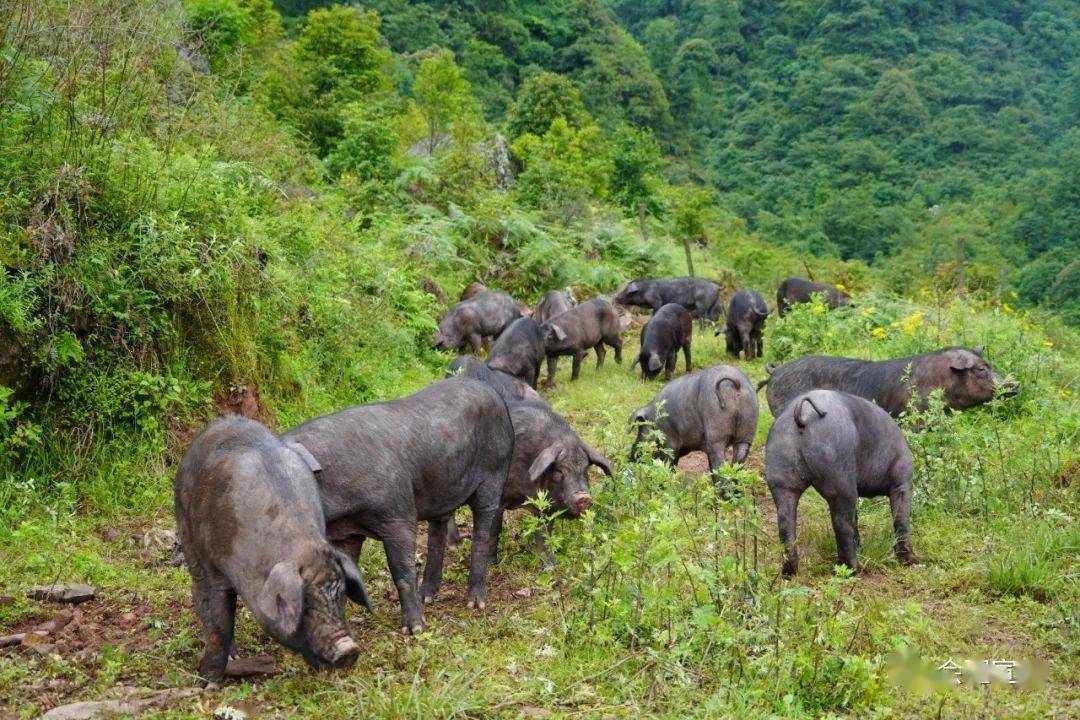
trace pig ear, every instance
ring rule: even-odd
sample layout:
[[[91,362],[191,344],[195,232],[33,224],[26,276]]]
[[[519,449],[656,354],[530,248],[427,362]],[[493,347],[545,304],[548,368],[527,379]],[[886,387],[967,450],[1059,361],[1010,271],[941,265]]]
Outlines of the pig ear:
[[[556,325],[552,325],[549,331],[549,334],[554,335],[557,340],[561,341],[565,340],[567,336],[564,330],[560,326]]]
[[[985,349],[985,345],[979,345],[972,350],[978,357],[983,357]]]
[[[317,473],[322,470],[322,466],[305,446],[297,442],[286,442],[284,445],[301,457],[312,472]]]
[[[557,458],[559,450],[556,446],[547,446],[535,459],[529,469],[529,478],[530,482],[537,482],[542,475],[553,465]]]
[[[975,366],[975,362],[971,355],[967,352],[960,351],[955,353],[950,362],[951,369],[958,372],[968,370]]]
[[[601,454],[587,445],[582,445],[583,448],[586,453],[589,463],[598,467],[606,474],[613,479],[614,475],[610,465],[606,458]]]
[[[640,287],[640,283],[637,281],[632,281],[626,286],[625,291],[626,293],[634,292]]]
[[[661,363],[659,357],[655,355],[651,355],[648,362],[648,367],[651,372],[655,372],[659,370],[661,366]]]
[[[258,608],[282,638],[292,636],[299,628],[303,605],[303,581],[296,566],[291,562],[278,562],[272,569],[263,586],[258,598]]]
[[[364,606],[369,612],[373,612],[361,575],[355,563],[343,552],[337,548],[331,546],[337,558],[344,575],[346,595],[354,603]]]

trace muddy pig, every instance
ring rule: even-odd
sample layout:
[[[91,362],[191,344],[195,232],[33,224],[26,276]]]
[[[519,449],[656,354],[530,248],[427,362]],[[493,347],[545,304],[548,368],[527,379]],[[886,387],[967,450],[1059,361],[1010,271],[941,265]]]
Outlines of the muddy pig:
[[[572,305],[567,295],[559,291],[553,290],[546,293],[538,304],[533,316],[537,323],[542,325],[557,316],[570,309]]]
[[[437,349],[456,351],[468,345],[473,353],[477,353],[483,345],[484,338],[496,338],[512,323],[523,315],[519,305],[506,293],[495,291],[483,291],[453,306],[439,322],[439,328],[432,338],[432,346]]]
[[[891,360],[871,361],[825,356],[806,356],[769,370],[766,395],[769,406],[774,415],[798,395],[819,388],[846,392],[874,402],[894,417],[900,417],[908,408],[913,388],[920,399],[920,407],[924,409],[926,397],[937,388],[943,388],[943,400],[951,409],[962,410],[988,402],[999,392],[1004,395],[1014,395],[1020,390],[1017,383],[1009,382],[992,368],[983,357],[984,346],[973,348],[949,347],[933,352]]]
[[[909,524],[913,466],[907,441],[893,419],[881,408],[859,397],[830,390],[816,390],[798,396],[782,409],[769,432],[766,443],[766,481],[776,505],[780,539],[785,546],[784,576],[794,575],[799,567],[796,534],[797,507],[801,496],[808,487],[814,487],[829,505],[840,564],[858,570],[856,552],[859,541],[857,515],[857,498],[888,496],[893,518],[896,557],[905,564],[916,562],[911,544]]]
[[[539,325],[532,318],[524,317],[513,322],[499,337],[489,352],[487,364],[490,368],[507,373],[535,389],[536,385],[545,356],[545,348]]]
[[[624,305],[651,308],[655,314],[664,304],[675,303],[687,309],[693,317],[703,320],[714,320],[723,312],[719,286],[714,282],[700,278],[685,277],[670,279],[638,279],[630,282],[614,296],[614,302]]]
[[[673,463],[691,451],[703,451],[707,454],[710,472],[723,465],[730,447],[732,462],[741,463],[745,461],[756,431],[758,406],[756,394],[747,376],[734,366],[718,365],[678,378],[666,385],[649,404],[633,413],[631,423],[636,425],[637,436],[631,450],[631,457],[638,457],[638,447],[649,435],[651,423],[664,437],[663,445],[673,454],[664,458]]]
[[[196,437],[182,459],[173,489],[178,532],[192,580],[194,606],[207,641],[197,670],[211,686],[221,683],[233,644],[236,598],[240,596],[260,626],[278,642],[296,652],[312,667],[351,667],[360,651],[350,635],[344,607],[345,596],[371,609],[355,561],[330,545],[325,536],[324,516],[313,471],[319,467],[304,447],[281,441],[260,423],[236,415],[214,421]]]
[[[487,287],[483,284],[479,282],[472,282],[463,289],[460,297],[460,301],[465,301],[482,292],[487,291]]]
[[[490,368],[484,361],[474,355],[465,355],[454,358],[450,363],[446,377],[467,377],[475,379],[488,385],[494,389],[507,404],[524,400],[541,399],[540,395],[532,388],[504,372]]]
[[[742,289],[733,294],[728,307],[725,328],[717,333],[723,332],[726,337],[726,351],[737,358],[742,351],[745,355],[745,359],[750,360],[763,355],[763,335],[764,325],[769,311],[762,294],[752,290]]]
[[[642,329],[640,351],[633,365],[641,364],[641,380],[650,380],[656,377],[662,367],[665,372],[665,380],[670,380],[677,362],[678,350],[683,350],[687,373],[691,372],[691,348],[693,324],[689,311],[680,305],[671,302],[661,307]]]
[[[788,278],[781,283],[777,292],[777,311],[782,318],[794,304],[810,302],[814,293],[824,293],[827,305],[830,309],[834,309],[851,304],[851,297],[847,293],[832,285],[824,284],[800,278]]]
[[[492,388],[468,377],[443,380],[404,398],[353,407],[306,422],[281,436],[285,441],[302,443],[322,467],[319,482],[328,538],[352,558],[358,557],[365,538],[381,540],[401,605],[401,633],[417,633],[425,629],[420,597],[434,598],[441,582],[448,519],[459,506],[469,504],[473,517],[473,541],[467,600],[469,607],[485,607],[486,570],[497,542],[500,502],[514,445],[514,434],[506,404]],[[415,549],[418,519],[429,522],[428,553],[420,594],[416,590]]]
[[[583,357],[588,349],[595,349],[597,356],[597,370],[602,368],[606,353],[605,344],[614,348],[616,362],[621,363],[622,345],[618,315],[611,303],[602,298],[596,298],[577,306],[541,326],[547,359],[548,373],[544,388],[549,389],[553,386],[559,355],[573,355],[572,380],[578,378]]]

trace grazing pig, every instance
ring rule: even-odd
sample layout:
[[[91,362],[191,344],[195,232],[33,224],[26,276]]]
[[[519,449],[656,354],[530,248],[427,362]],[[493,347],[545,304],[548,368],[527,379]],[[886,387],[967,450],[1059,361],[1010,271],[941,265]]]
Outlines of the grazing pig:
[[[893,518],[896,556],[902,564],[914,563],[909,524],[913,466],[910,451],[904,435],[889,415],[876,405],[856,396],[829,390],[816,390],[798,396],[781,411],[769,432],[766,443],[766,481],[776,505],[780,539],[785,546],[786,556],[782,570],[785,577],[797,573],[796,516],[800,497],[808,487],[814,487],[829,505],[840,563],[854,570],[858,569],[856,554],[859,538],[857,523],[857,498],[888,496]]]
[[[440,322],[438,331],[433,335],[432,346],[437,349],[455,351],[464,348],[467,343],[473,353],[479,352],[485,337],[496,338],[512,323],[523,315],[519,306],[508,294],[496,291],[483,291],[457,304],[449,310]]]
[[[951,409],[962,410],[988,402],[998,390],[1004,395],[1014,395],[1020,390],[1016,382],[1008,382],[983,359],[983,345],[972,349],[949,347],[933,352],[891,360],[871,361],[825,356],[806,356],[769,370],[766,397],[774,416],[796,396],[813,389],[827,389],[850,393],[874,402],[893,417],[900,417],[907,409],[913,388],[919,397],[919,408],[924,410],[926,397],[934,390],[942,388],[944,401]]]
[[[415,548],[418,520],[429,521],[428,553],[421,592],[425,599],[433,599],[440,585],[448,519],[458,507],[468,503],[473,513],[473,544],[468,586],[468,606],[484,608],[486,571],[497,540],[501,498],[515,440],[507,406],[493,388],[467,377],[440,381],[412,395],[392,401],[360,405],[309,421],[282,435],[285,441],[302,443],[322,467],[319,481],[329,540],[354,558],[358,557],[365,538],[381,539],[401,605],[401,632],[407,634],[424,630],[424,617],[416,585]]]
[[[851,305],[851,297],[847,293],[832,285],[824,284],[800,278],[788,278],[781,283],[777,292],[777,311],[782,318],[794,304],[810,302],[814,293],[825,293],[827,306],[831,309]]]
[[[542,325],[557,316],[571,309],[572,305],[567,295],[559,291],[553,290],[546,293],[538,304],[533,316],[537,323]]]
[[[722,310],[719,286],[714,282],[700,278],[685,277],[672,279],[634,279],[615,295],[614,302],[625,305],[651,308],[655,314],[664,304],[675,303],[687,309],[692,316],[701,320],[715,320]]]
[[[524,317],[513,322],[499,337],[489,352],[487,364],[490,368],[509,374],[535,389],[536,385],[545,356],[545,348],[539,325],[532,318]]]
[[[738,357],[740,352],[744,352],[747,361],[763,355],[763,333],[765,321],[770,312],[762,295],[756,291],[744,289],[738,291],[732,296],[727,311],[726,326],[722,331],[726,337],[726,349],[729,354]]]
[[[605,344],[614,348],[616,362],[621,363],[622,345],[618,315],[611,303],[602,298],[596,298],[575,307],[543,325],[541,329],[547,358],[548,374],[545,384],[546,389],[552,388],[557,368],[558,355],[573,355],[572,380],[578,379],[582,358],[590,347],[597,353],[597,370],[602,368],[606,353]]]
[[[568,422],[540,399],[512,404],[509,408],[515,436],[513,457],[501,503],[503,510],[511,510],[526,506],[535,511],[529,503],[544,489],[554,511],[559,511],[572,518],[577,518],[591,506],[592,498],[589,489],[588,469],[594,464],[612,478],[613,473],[609,463],[602,455],[581,441]],[[550,518],[542,531],[536,534],[536,547],[547,565],[553,565],[555,561],[547,545],[552,523]]]
[[[450,363],[446,377],[470,377],[486,384],[493,388],[508,405],[523,400],[541,399],[540,395],[532,388],[504,372],[490,368],[485,362],[473,354],[455,357]]]
[[[637,436],[631,450],[631,457],[637,457],[638,445],[648,436],[649,428],[644,423],[652,423],[664,437],[664,446],[671,450],[672,456],[665,459],[673,463],[689,452],[701,450],[707,454],[710,472],[725,462],[727,449],[731,448],[732,462],[741,463],[746,459],[756,430],[758,410],[757,398],[749,379],[737,367],[718,365],[678,378],[666,385],[649,404],[633,413],[630,423],[637,424]]]
[[[325,536],[324,516],[313,471],[319,467],[303,447],[283,442],[259,423],[236,415],[213,422],[196,437],[181,461],[174,488],[178,535],[191,576],[195,611],[203,627],[207,643],[197,671],[211,686],[221,683],[233,645],[236,598],[239,594],[261,627],[279,643],[301,654],[310,667],[350,667],[360,652],[350,635],[344,612],[345,596],[370,608],[355,561],[330,545]]]
[[[669,303],[660,308],[642,329],[640,353],[633,363],[641,365],[642,380],[650,380],[656,377],[662,367],[665,371],[665,380],[670,380],[676,364],[679,348],[683,350],[687,373],[691,372],[691,347],[693,323],[689,312],[683,306],[673,303]]]

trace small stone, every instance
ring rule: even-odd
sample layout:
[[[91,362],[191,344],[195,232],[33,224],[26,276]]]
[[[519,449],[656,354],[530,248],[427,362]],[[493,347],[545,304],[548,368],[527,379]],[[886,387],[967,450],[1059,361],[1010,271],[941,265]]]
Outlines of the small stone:
[[[121,617],[121,621],[127,624],[132,624],[137,621],[137,617],[136,613],[132,612],[126,612]]]
[[[236,678],[242,678],[256,676],[272,676],[276,674],[276,665],[273,657],[265,654],[241,658],[230,658],[225,671],[225,676]]]
[[[67,585],[44,585],[31,587],[27,593],[28,597],[40,600],[76,604],[96,598],[97,590],[92,586],[84,584],[69,584]]]
[[[15,598],[8,596],[0,596],[0,606],[11,606],[15,603]]]

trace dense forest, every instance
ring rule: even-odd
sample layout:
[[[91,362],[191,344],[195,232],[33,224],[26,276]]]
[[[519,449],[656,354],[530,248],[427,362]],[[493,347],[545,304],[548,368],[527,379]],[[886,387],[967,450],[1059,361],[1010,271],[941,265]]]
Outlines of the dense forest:
[[[19,646],[0,645],[0,711],[28,717],[65,702],[121,696],[165,717],[279,714],[335,717],[707,716],[712,717],[1065,717],[1078,700],[1076,599],[1080,345],[1080,5],[1064,0],[1020,2],[483,0],[341,4],[319,0],[5,0],[0,5],[0,634]],[[865,578],[832,567],[835,549],[824,502],[808,497],[801,522],[805,569],[794,581],[780,580],[775,516],[763,479],[763,446],[772,418],[763,404],[748,465],[718,471],[736,493],[719,498],[706,472],[631,458],[627,417],[660,389],[613,362],[570,383],[568,367],[544,398],[616,466],[611,480],[594,474],[592,511],[557,526],[552,542],[560,564],[548,569],[530,552],[537,519],[510,515],[486,614],[464,609],[465,550],[454,550],[429,634],[407,639],[395,634],[393,589],[376,542],[365,547],[360,563],[376,612],[350,611],[363,658],[347,675],[311,674],[242,616],[239,650],[272,654],[278,676],[234,681],[217,694],[188,695],[200,646],[186,570],[168,564],[178,459],[210,416],[238,412],[280,431],[345,406],[403,396],[443,378],[451,356],[430,346],[439,319],[473,281],[532,305],[549,289],[567,289],[580,300],[614,293],[634,277],[691,275],[773,297],[781,280],[796,275],[844,286],[856,304],[830,313],[819,300],[766,323],[764,357],[737,363],[755,383],[767,378],[766,365],[817,353],[879,359],[984,343],[993,366],[1023,390],[959,414],[936,402],[900,422],[915,459],[914,545],[924,564],[900,568],[892,558],[887,502],[860,503]],[[951,657],[1036,659],[1050,668],[1042,690],[903,688],[889,670]],[[71,616],[26,594],[34,584],[92,582],[102,595]],[[710,326],[694,329],[694,368],[734,362]],[[642,315],[626,314],[626,358],[634,358]]]

